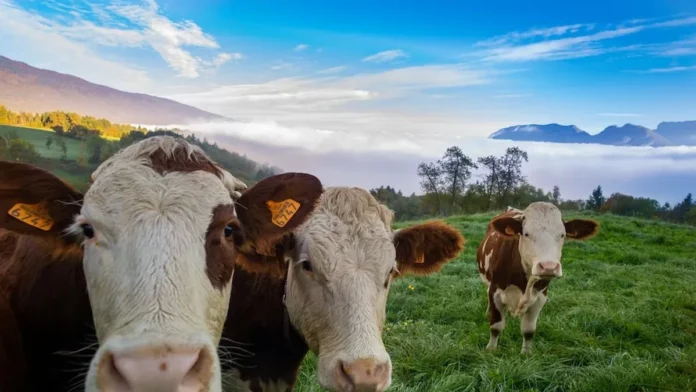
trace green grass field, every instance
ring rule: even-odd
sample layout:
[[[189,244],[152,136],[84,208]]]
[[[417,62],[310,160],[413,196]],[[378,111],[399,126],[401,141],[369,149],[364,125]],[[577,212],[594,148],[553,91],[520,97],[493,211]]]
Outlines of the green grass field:
[[[526,357],[520,354],[522,340],[518,320],[509,318],[497,352],[484,351],[489,337],[486,310],[485,287],[477,272],[475,260],[476,249],[493,214],[481,214],[446,219],[465,234],[467,241],[465,251],[439,274],[428,277],[398,279],[390,290],[384,340],[394,366],[392,391],[581,391],[585,392],[658,391],[696,391],[696,228],[616,216],[596,216],[601,223],[600,233],[588,242],[566,241],[563,259],[564,277],[549,286],[549,299],[540,316],[532,355]],[[316,358],[310,354],[305,361],[296,391],[321,391],[314,377]],[[400,223],[399,228],[413,223]]]
[[[10,132],[15,132],[19,138],[31,142],[39,153],[45,158],[56,159],[60,159],[62,155],[62,151],[54,142],[49,150],[46,147],[46,140],[48,136],[55,138],[60,137],[49,129],[23,127],[6,125],[0,125],[0,135]],[[62,137],[67,147],[67,160],[76,160],[79,153],[79,141],[66,137]]]

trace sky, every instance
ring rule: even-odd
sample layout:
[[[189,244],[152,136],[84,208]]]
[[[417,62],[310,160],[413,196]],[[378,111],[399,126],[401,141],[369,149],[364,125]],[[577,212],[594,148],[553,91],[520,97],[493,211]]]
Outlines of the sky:
[[[0,0],[0,54],[39,67],[55,70],[120,89],[166,97],[238,120],[229,123],[185,125],[232,149],[288,170],[304,170],[318,175],[326,185],[394,186],[408,192],[418,192],[417,163],[437,159],[449,145],[458,145],[472,157],[503,153],[506,147],[519,144],[531,157],[524,170],[533,184],[548,189],[558,184],[564,197],[583,198],[599,183],[607,192],[620,191],[672,202],[682,198],[696,182],[696,149],[680,147],[658,149],[503,142],[484,138],[502,127],[531,123],[573,124],[593,134],[612,124],[635,123],[653,128],[663,121],[696,120],[696,3],[692,0],[636,1],[589,1],[573,4],[542,0],[527,4],[511,0],[480,2],[442,1],[246,1],[121,1],[113,2]]]

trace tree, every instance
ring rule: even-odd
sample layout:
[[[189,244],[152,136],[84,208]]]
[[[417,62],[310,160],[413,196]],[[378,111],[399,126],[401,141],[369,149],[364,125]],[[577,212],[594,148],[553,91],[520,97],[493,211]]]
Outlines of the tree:
[[[440,167],[437,163],[423,163],[425,162],[419,164],[417,171],[417,175],[421,178],[420,185],[426,196],[432,196],[427,199],[432,199],[432,203],[436,214],[442,214],[441,207],[442,207],[441,198],[441,189],[443,182],[443,173]]]
[[[67,146],[63,138],[59,136],[58,135],[55,139],[56,144],[59,148],[62,154],[61,157],[62,160],[67,160]]]
[[[561,198],[560,189],[556,184],[553,188],[552,195],[552,201],[557,205],[559,205],[561,202]]]
[[[26,163],[36,163],[40,158],[40,154],[36,150],[33,144],[25,140],[19,139],[11,139],[4,150],[3,154],[5,155],[7,160],[16,161]]]
[[[589,198],[586,203],[586,208],[590,210],[597,211],[600,209],[605,202],[605,198],[600,185],[593,190]]]
[[[498,193],[499,177],[502,170],[500,166],[500,160],[491,154],[490,156],[482,157],[478,158],[478,163],[489,171],[488,174],[484,175],[484,180],[481,185],[487,197],[487,203],[486,208],[490,210],[493,206],[493,195]]]
[[[45,144],[47,150],[50,150],[51,146],[53,142],[53,139],[51,135],[47,136]]]
[[[450,206],[455,207],[458,198],[463,194],[467,182],[471,176],[471,169],[477,167],[470,157],[464,154],[460,148],[456,146],[452,146],[446,150],[442,158],[438,163],[444,176],[445,184],[450,201]]]
[[[671,213],[671,219],[677,222],[685,222],[688,220],[688,216],[691,210],[694,206],[693,198],[691,193],[688,193],[686,197],[679,203],[677,203]]]
[[[518,147],[508,147],[505,154],[501,159],[499,163],[501,170],[498,180],[498,202],[500,206],[505,205],[514,204],[511,198],[515,189],[526,181],[525,177],[522,174],[522,163],[528,161],[528,155],[526,151],[522,150]]]

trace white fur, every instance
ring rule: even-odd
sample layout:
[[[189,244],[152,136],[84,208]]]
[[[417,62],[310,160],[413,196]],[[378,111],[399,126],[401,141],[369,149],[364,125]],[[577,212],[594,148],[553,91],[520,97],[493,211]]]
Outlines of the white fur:
[[[98,365],[107,351],[118,352],[131,348],[160,343],[206,346],[213,358],[213,381],[208,391],[221,392],[219,360],[216,353],[228,307],[231,281],[221,290],[214,289],[206,273],[205,239],[214,206],[231,203],[245,185],[226,172],[222,179],[208,172],[173,172],[162,176],[147,166],[149,154],[161,148],[170,153],[176,148],[186,148],[190,155],[197,148],[178,138],[150,138],[126,148],[106,161],[94,172],[92,185],[85,196],[82,210],[72,230],[80,232],[80,224],[89,223],[96,233],[93,239],[85,239],[84,269],[100,347],[91,364],[86,380],[86,392],[99,392],[96,379]]]
[[[381,336],[385,318],[386,304],[389,286],[385,287],[385,281],[391,279],[390,272],[396,268],[396,256],[391,227],[392,212],[377,202],[367,191],[357,188],[335,187],[326,189],[312,217],[295,232],[298,246],[294,261],[289,270],[286,289],[288,312],[293,325],[301,332],[311,349],[319,357],[318,372],[318,381],[325,388],[336,390],[333,371],[340,361],[350,361],[372,357],[378,362],[386,362],[391,369],[390,358],[384,347]],[[311,273],[303,270],[301,264],[302,260],[310,260],[313,269]],[[391,375],[387,386],[391,384]]]

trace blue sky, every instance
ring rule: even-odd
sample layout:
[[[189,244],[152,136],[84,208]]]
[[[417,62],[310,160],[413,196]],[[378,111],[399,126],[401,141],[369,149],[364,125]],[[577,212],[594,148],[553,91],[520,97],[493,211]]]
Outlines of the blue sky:
[[[654,128],[661,121],[696,120],[696,2],[692,0],[641,1],[530,2],[398,1],[198,1],[125,1],[113,2],[0,0],[0,55],[122,89],[168,97],[249,123],[219,126],[198,123],[193,129],[326,155],[337,148],[350,152],[436,158],[447,145],[468,143],[493,152],[501,151],[501,144],[479,146],[479,140],[502,127],[527,123],[571,123],[594,134],[609,125],[631,122]],[[415,180],[402,187],[415,191]],[[292,167],[293,161],[273,163]]]

